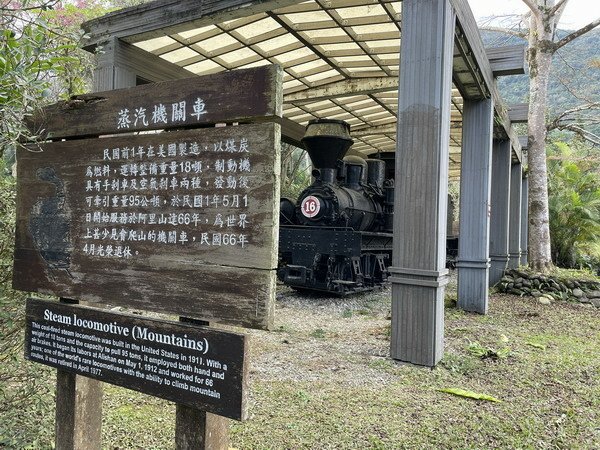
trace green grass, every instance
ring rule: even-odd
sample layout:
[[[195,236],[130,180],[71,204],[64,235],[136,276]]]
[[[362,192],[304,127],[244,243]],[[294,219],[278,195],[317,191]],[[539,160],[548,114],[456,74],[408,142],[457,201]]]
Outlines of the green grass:
[[[434,371],[398,364],[388,359],[371,360],[366,366],[393,376],[387,382],[374,384],[367,379],[344,385],[324,379],[317,382],[295,383],[258,381],[253,384],[253,396],[257,401],[251,421],[232,425],[232,443],[239,448],[562,448],[597,448],[600,444],[600,359],[600,318],[596,310],[566,304],[543,307],[530,300],[498,294],[492,301],[489,316],[471,315],[458,310],[446,310],[447,347],[445,357]],[[509,358],[482,360],[468,352],[468,342],[477,340],[484,346],[510,346],[512,353]],[[496,404],[455,397],[436,390],[449,387],[457,387],[498,397],[503,402]],[[293,394],[299,389],[311,392],[310,400],[301,404]],[[260,429],[270,429],[268,435],[261,435]],[[529,342],[546,346],[542,350]]]
[[[548,273],[544,274],[546,276],[556,278],[563,280],[572,280],[589,281],[600,282],[600,277],[592,271],[588,269],[572,269],[562,268],[554,266]],[[535,273],[527,267],[521,266],[518,270],[531,274]]]
[[[174,447],[174,428],[175,406],[168,402],[135,392],[109,385],[105,385],[103,407],[103,447],[107,449],[161,449]]]
[[[326,331],[320,328],[318,328],[316,329],[310,333],[310,337],[321,339],[325,338],[327,335]]]
[[[549,276],[556,277],[562,279],[569,279],[591,281],[600,282],[600,278],[590,270],[586,269],[568,269],[555,267],[550,271]]]
[[[259,449],[306,448],[310,449],[491,448],[600,448],[600,315],[596,309],[576,304],[560,303],[545,307],[530,299],[498,294],[491,299],[489,316],[466,313],[454,308],[446,310],[446,349],[443,361],[433,370],[401,364],[379,354],[389,346],[389,337],[383,332],[390,323],[385,318],[385,307],[373,308],[373,316],[343,317],[339,309],[324,318],[327,313],[289,305],[277,312],[277,333],[251,332],[250,419],[245,422],[230,422],[231,446],[240,449]],[[107,449],[125,448],[162,449],[173,448],[175,407],[172,403],[108,385],[105,390],[103,420],[103,447]],[[511,357],[497,359],[477,357],[468,350],[473,341],[485,348],[510,347]],[[499,398],[500,403],[473,400],[439,392],[445,388],[459,388]],[[30,418],[22,423],[34,437],[36,423],[48,423],[47,418],[27,416],[27,411],[12,411]],[[46,430],[39,437],[36,448],[50,448],[51,436]],[[269,372],[275,362],[285,370]]]

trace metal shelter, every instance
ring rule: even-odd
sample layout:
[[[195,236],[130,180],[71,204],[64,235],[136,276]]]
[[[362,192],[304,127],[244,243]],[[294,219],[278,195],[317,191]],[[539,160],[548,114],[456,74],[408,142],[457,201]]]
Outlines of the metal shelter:
[[[494,77],[524,72],[524,48],[520,46],[485,49],[467,0],[311,0],[302,2],[287,0],[160,0],[115,12],[84,24],[87,50],[101,49],[95,74],[95,91],[101,91],[267,64],[279,64],[283,69],[284,118],[281,123],[283,140],[299,145],[306,123],[313,118],[333,118],[347,121],[352,126],[353,152],[364,157],[379,152],[396,152],[396,193],[395,204],[391,356],[396,359],[433,367],[441,358],[443,347],[443,300],[447,274],[445,263],[447,193],[449,180],[460,180],[459,307],[484,314],[487,310],[488,286],[498,280],[505,268],[526,261],[526,207],[527,184],[523,174],[522,146],[512,124],[524,121],[521,105],[505,106],[497,89]]]

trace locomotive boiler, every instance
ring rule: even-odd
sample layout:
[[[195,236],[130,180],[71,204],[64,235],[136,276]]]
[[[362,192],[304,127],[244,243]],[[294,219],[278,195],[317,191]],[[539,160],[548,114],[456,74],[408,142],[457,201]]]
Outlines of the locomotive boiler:
[[[372,289],[382,285],[388,275],[388,267],[391,262],[394,184],[392,179],[385,179],[386,163],[379,159],[365,159],[345,155],[353,143],[347,123],[338,120],[318,119],[309,122],[302,141],[312,161],[314,182],[302,192],[296,202],[285,198],[281,199],[278,276],[286,284],[296,289],[320,291],[341,295]]]

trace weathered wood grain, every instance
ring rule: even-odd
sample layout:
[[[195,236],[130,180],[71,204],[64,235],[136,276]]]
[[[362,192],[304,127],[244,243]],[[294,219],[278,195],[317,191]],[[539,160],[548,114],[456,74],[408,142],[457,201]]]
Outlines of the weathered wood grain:
[[[272,321],[273,291],[277,252],[280,125],[267,123],[97,139],[65,141],[43,144],[41,152],[20,151],[19,156],[18,195],[14,285],[16,289],[52,294],[76,299],[171,313],[213,321],[268,329]],[[148,183],[152,176],[125,176],[120,173],[122,165],[164,163],[177,162],[177,168],[201,162],[201,172],[196,174],[177,173],[168,179],[200,178],[198,187],[177,187],[166,190],[132,189],[130,180],[146,178]],[[113,148],[147,148],[195,142],[201,151],[196,155],[108,160],[104,159],[105,149],[111,156]],[[238,147],[243,138],[248,141],[248,153],[213,152],[214,144],[232,140]],[[241,177],[247,177],[247,188],[220,188],[214,183],[218,177],[231,175],[238,183]],[[213,201],[216,194],[222,205],[197,208],[191,207],[195,195]],[[155,238],[161,233],[175,233],[177,243],[159,243]],[[165,218],[177,217],[177,222],[164,224],[148,222],[151,214]],[[109,181],[128,179],[128,188],[118,191],[113,191]],[[108,176],[87,176],[88,168],[102,167]],[[135,200],[159,195],[156,206]],[[100,179],[101,191],[87,191],[90,182],[94,185]],[[245,157],[250,164],[249,171],[239,171]],[[123,197],[134,200],[133,206],[122,206]],[[131,216],[139,222],[140,215],[147,218],[146,223],[130,223]],[[98,196],[102,202],[108,196],[107,205],[94,206]],[[216,171],[218,161],[224,161],[223,172]],[[122,258],[115,255],[118,247],[122,249]],[[104,180],[109,180],[108,190],[104,191]],[[128,214],[127,223],[122,223],[123,214]],[[233,202],[234,194],[238,196],[238,207]],[[127,245],[130,257],[123,256]],[[248,241],[242,246],[240,236]],[[234,161],[228,170],[228,160]],[[120,203],[113,203],[115,196]]]
[[[25,355],[27,359],[66,371],[124,387],[198,409],[242,421],[247,415],[247,384],[248,378],[246,335],[176,322],[144,318],[133,315],[111,312],[105,310],[36,299],[28,299],[26,309]]]
[[[28,126],[36,135],[50,139],[101,135],[142,131],[205,126],[209,124],[224,122],[243,122],[273,119],[282,115],[281,68],[273,65],[171,81],[146,84],[134,88],[114,90],[76,96],[68,101],[56,103],[45,108],[28,122]],[[165,107],[166,121],[153,118],[154,112],[160,110],[160,104]],[[180,117],[176,114],[185,102],[185,117]],[[194,111],[194,105],[199,101],[204,107]]]
[[[229,421],[227,418],[186,406],[182,404],[176,404],[175,433],[175,446],[176,450],[190,450],[201,449],[226,450],[230,448],[229,441]],[[209,326],[209,322],[203,321],[198,321],[180,316],[180,322],[194,323],[201,326]]]
[[[175,450],[195,450],[199,449],[212,450],[227,450],[231,448],[229,444],[229,421],[227,418],[196,409],[185,406],[186,405],[176,404]]]
[[[56,373],[56,398],[55,421],[55,450],[94,450],[101,447],[102,435],[101,431],[102,417],[102,385],[99,381],[64,370],[58,369]],[[69,304],[77,304],[75,300],[61,298],[59,302]]]

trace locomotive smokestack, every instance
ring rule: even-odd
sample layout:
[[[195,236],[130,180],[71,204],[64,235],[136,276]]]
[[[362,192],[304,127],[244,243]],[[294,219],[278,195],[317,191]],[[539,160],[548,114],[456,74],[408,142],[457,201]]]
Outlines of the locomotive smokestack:
[[[336,164],[338,160],[343,158],[353,142],[350,136],[350,128],[349,124],[340,120],[326,119],[317,119],[309,121],[305,134],[301,141],[304,145],[312,161],[314,168],[319,170],[320,174],[320,179],[325,182],[333,182],[335,178]]]

